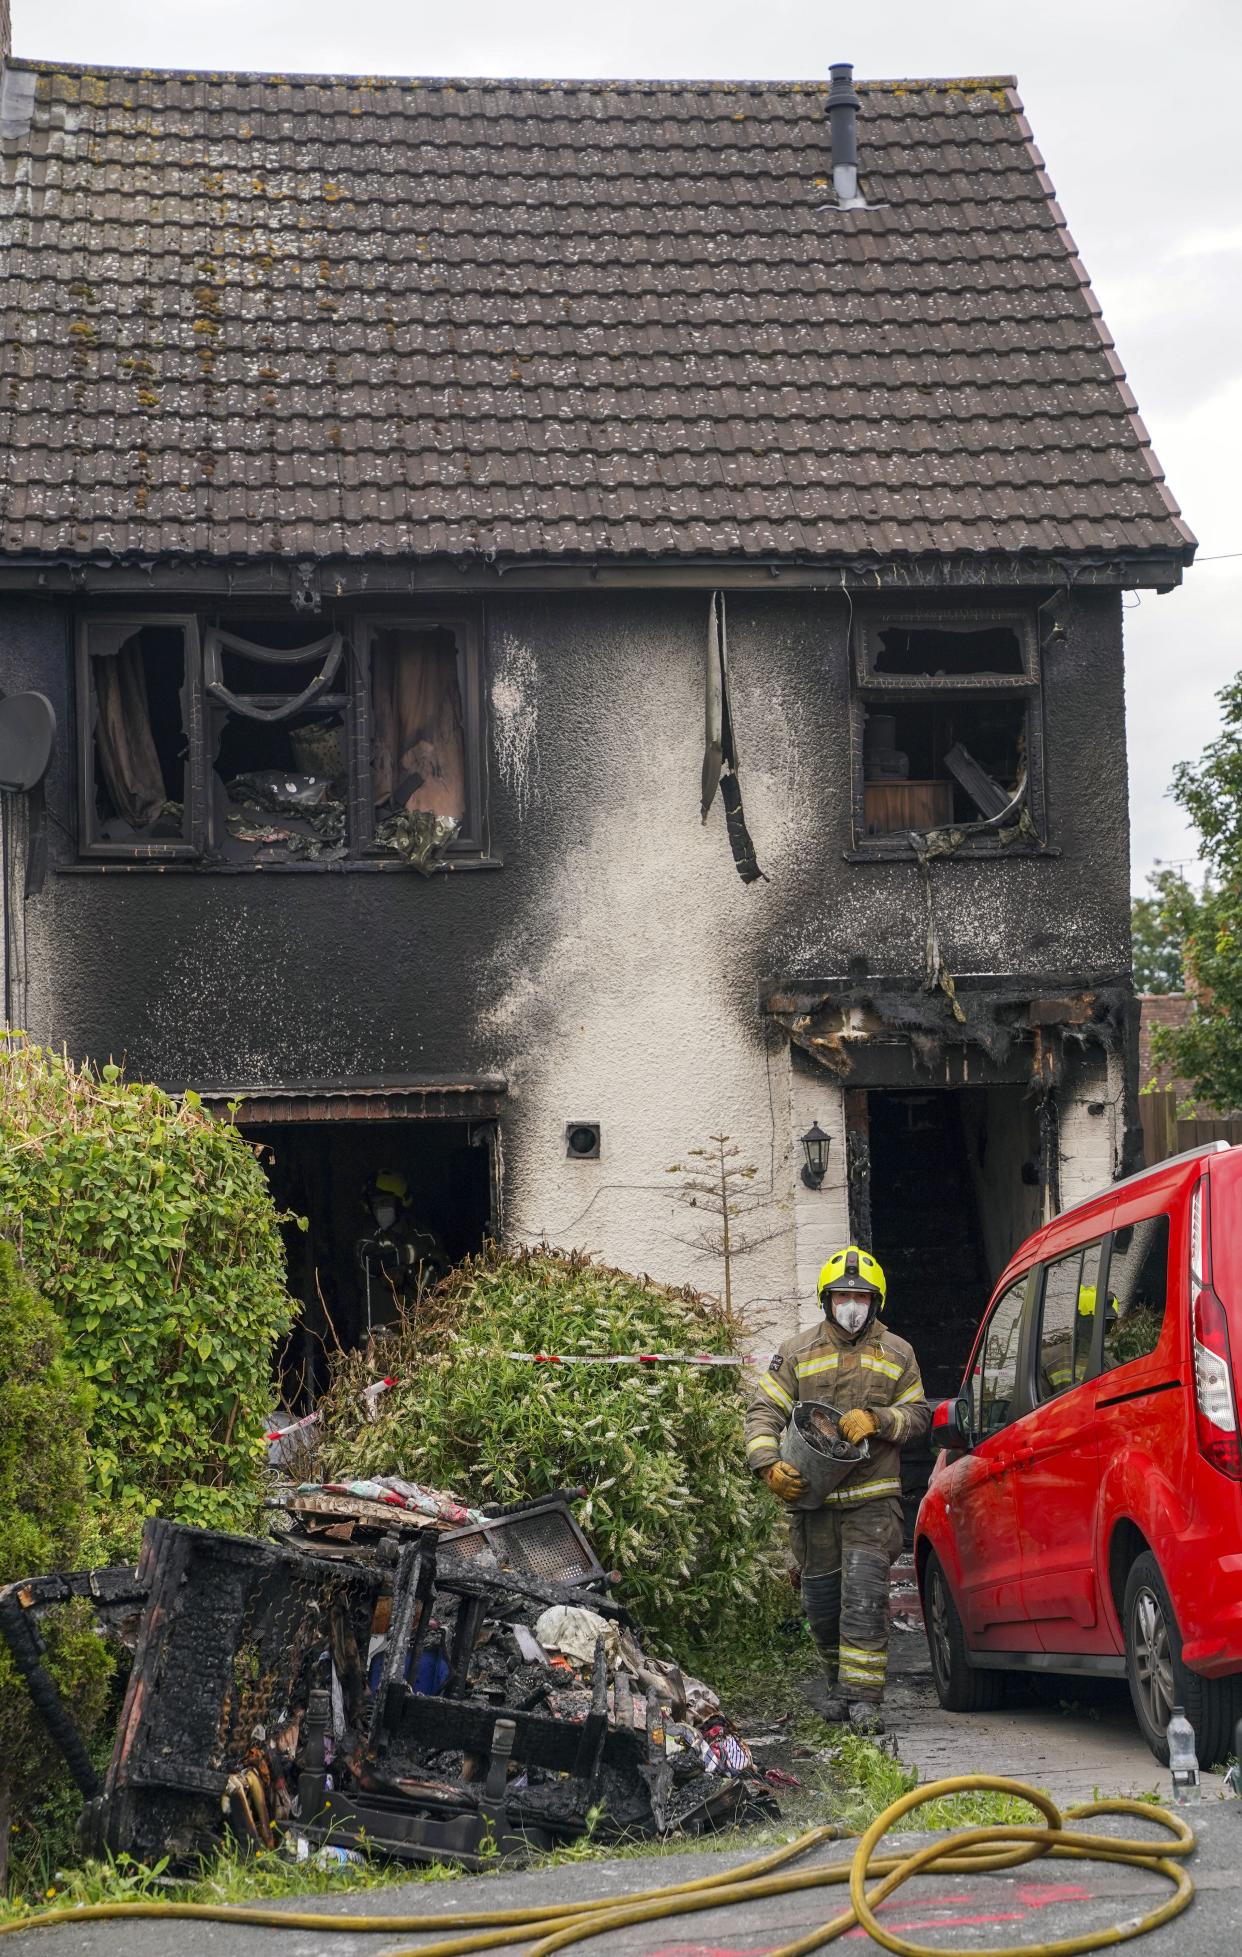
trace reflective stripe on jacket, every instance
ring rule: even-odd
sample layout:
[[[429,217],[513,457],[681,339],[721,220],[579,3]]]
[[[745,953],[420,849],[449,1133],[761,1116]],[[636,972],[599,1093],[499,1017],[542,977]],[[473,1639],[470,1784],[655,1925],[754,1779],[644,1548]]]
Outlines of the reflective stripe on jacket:
[[[868,1408],[877,1417],[878,1431],[869,1441],[869,1458],[827,1497],[825,1506],[852,1507],[866,1501],[898,1498],[901,1492],[899,1450],[926,1437],[932,1412],[925,1398],[917,1360],[910,1345],[875,1321],[861,1338],[850,1339],[826,1315],[817,1326],[786,1339],[758,1380],[746,1417],[745,1442],[749,1465],[758,1473],[778,1458],[783,1435],[797,1400],[822,1400],[842,1412],[857,1408]]]

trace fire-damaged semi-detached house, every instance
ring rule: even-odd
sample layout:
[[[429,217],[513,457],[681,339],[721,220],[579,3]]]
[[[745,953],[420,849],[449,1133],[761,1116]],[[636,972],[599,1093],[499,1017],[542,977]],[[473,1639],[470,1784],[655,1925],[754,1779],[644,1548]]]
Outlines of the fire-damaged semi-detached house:
[[[400,1282],[365,1246],[388,1229],[433,1265],[496,1235],[583,1247],[624,1266],[719,1289],[722,1267],[671,1166],[727,1134],[750,1208],[731,1271],[734,1294],[776,1328],[814,1310],[818,1264],[848,1234],[870,1243],[890,1271],[890,1323],[916,1339],[932,1390],[954,1388],[977,1309],[1012,1246],[1046,1214],[1131,1167],[1136,1150],[1121,593],[1175,586],[1192,554],[1010,80],[770,83],[553,83],[136,72],[10,60],[4,70],[0,570],[2,688],[46,695],[58,724],[51,770],[32,794],[5,796],[7,1018],[31,1034],[227,1107],[264,1149],[278,1199],[310,1220],[289,1242],[311,1362],[327,1322],[356,1342]]]

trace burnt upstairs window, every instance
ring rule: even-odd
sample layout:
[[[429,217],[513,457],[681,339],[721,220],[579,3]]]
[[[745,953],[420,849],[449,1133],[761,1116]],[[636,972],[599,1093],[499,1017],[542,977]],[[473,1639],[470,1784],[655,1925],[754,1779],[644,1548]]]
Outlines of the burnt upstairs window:
[[[398,855],[414,867],[426,871],[450,850],[482,848],[481,768],[479,764],[479,687],[471,630],[465,622],[373,622],[369,635],[372,847],[380,853]]]
[[[343,635],[338,630],[307,643],[302,622],[274,619],[241,623],[236,630],[213,626],[205,632],[203,656],[210,764],[210,838],[213,851],[228,861],[335,863],[349,853],[351,709],[348,663]]]
[[[113,616],[82,621],[78,635],[78,688],[81,705],[80,826],[82,851],[87,855],[173,857],[194,855],[199,847],[194,816],[194,722],[197,714],[198,644],[195,620],[177,617],[126,618]]]
[[[856,833],[862,844],[890,843],[935,829],[961,829],[966,848],[991,850],[1018,839],[1035,845],[1042,834],[1043,793],[1038,655],[1033,612],[938,612],[896,616],[876,610],[859,621],[855,673]]]

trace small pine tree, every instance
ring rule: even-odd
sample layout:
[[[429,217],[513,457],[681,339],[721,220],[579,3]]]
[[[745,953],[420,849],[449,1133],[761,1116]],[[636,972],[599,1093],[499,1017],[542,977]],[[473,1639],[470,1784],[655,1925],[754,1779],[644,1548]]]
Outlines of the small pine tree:
[[[30,1283],[11,1244],[0,1240],[0,1585],[32,1575],[80,1567],[90,1531],[86,1495],[90,1391],[71,1371],[63,1355],[64,1333],[58,1317]],[[65,1773],[4,1643],[0,1643],[0,1887],[6,1871],[11,1816],[32,1796],[47,1794],[49,1779]],[[106,1650],[93,1632],[88,1609],[72,1605],[46,1624],[47,1664],[85,1732],[102,1711],[110,1665]]]
[[[678,1240],[721,1261],[722,1299],[727,1320],[733,1317],[733,1268],[736,1261],[780,1234],[777,1228],[756,1228],[757,1215],[769,1207],[767,1196],[750,1188],[757,1174],[756,1168],[741,1159],[742,1151],[727,1133],[709,1135],[706,1145],[689,1149],[686,1163],[673,1163],[667,1172],[682,1177],[676,1195],[679,1202],[700,1212],[700,1225],[695,1237]]]

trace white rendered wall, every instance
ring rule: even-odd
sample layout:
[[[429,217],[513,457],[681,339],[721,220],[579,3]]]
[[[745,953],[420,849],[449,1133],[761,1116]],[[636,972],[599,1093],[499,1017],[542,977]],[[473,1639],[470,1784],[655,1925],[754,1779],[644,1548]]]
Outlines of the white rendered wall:
[[[1089,1048],[1078,1065],[1067,1069],[1060,1096],[1060,1203],[1063,1209],[1103,1190],[1113,1179],[1120,1164],[1123,1129],[1123,1070],[1121,1056],[1111,1053],[1107,1057]]]

